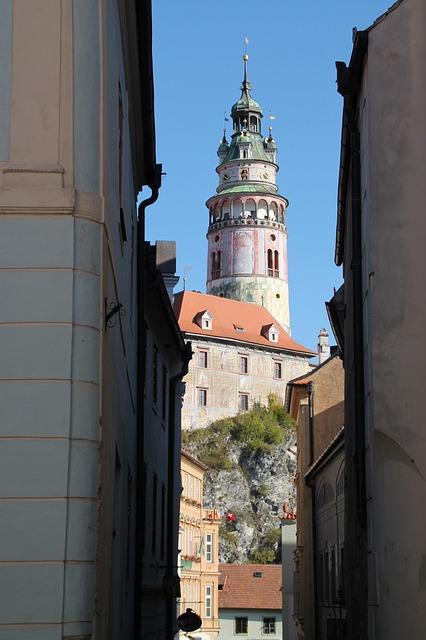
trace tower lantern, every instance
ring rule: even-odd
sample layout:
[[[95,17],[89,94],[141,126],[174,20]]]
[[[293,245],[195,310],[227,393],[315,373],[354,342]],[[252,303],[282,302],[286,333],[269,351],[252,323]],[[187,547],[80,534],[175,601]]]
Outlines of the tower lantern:
[[[268,137],[264,139],[261,132],[262,108],[253,98],[247,72],[248,54],[243,54],[244,72],[240,98],[231,108],[233,131],[230,143],[223,137],[218,150],[219,164],[216,170],[219,177],[219,184],[214,195],[206,203],[209,210],[207,284],[207,293],[265,306],[284,328],[290,333],[288,286],[286,212],[288,200],[277,192],[276,177],[279,168],[276,162],[277,147],[270,128]]]

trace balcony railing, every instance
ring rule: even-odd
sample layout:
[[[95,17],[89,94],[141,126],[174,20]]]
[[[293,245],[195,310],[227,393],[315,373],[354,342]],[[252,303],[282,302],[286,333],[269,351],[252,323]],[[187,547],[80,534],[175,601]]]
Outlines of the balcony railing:
[[[268,269],[268,276],[275,277],[279,277],[279,270],[272,269]]]

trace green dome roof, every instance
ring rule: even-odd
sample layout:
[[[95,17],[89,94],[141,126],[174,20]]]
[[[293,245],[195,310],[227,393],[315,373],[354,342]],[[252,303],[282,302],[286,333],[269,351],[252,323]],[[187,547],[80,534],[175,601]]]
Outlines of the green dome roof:
[[[243,89],[242,94],[239,100],[232,106],[231,111],[231,117],[234,118],[240,111],[245,113],[249,111],[257,113],[263,116],[262,110],[258,102],[256,101],[250,96],[249,89]]]
[[[227,154],[223,162],[224,163],[234,160],[240,160],[239,144],[244,143],[251,145],[251,152],[250,159],[255,160],[260,160],[266,162],[271,162],[265,151],[262,136],[259,134],[246,131],[242,133],[234,134]]]

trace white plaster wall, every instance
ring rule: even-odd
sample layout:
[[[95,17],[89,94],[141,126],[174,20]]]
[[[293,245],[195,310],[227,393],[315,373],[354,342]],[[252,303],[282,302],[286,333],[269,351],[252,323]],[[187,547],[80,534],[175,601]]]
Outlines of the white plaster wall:
[[[261,638],[274,640],[283,638],[282,629],[282,610],[239,609],[219,609],[220,630],[218,636],[218,640],[236,640],[244,638],[248,640],[261,640]],[[276,617],[276,634],[266,634],[262,633],[263,617]],[[242,634],[235,634],[235,617],[248,617],[248,633],[244,635]]]

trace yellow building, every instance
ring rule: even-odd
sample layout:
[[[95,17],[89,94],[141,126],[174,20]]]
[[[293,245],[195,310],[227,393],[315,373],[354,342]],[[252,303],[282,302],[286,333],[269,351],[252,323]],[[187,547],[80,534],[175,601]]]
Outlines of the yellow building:
[[[181,586],[181,597],[179,603],[179,613],[183,613],[189,607],[202,618],[202,627],[191,635],[200,637],[205,640],[216,637],[219,631],[218,608],[218,543],[220,516],[217,510],[203,509],[203,493],[204,475],[207,467],[186,452],[182,452],[181,463],[182,490],[180,504],[179,559]]]

